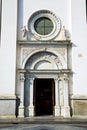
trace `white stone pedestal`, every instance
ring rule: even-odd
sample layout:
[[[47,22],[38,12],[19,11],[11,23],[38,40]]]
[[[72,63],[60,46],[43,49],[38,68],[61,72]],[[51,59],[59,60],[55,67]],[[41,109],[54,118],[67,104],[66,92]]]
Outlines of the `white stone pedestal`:
[[[55,106],[54,109],[54,116],[60,116],[60,107],[59,106]]]
[[[19,109],[19,117],[24,117],[24,106],[20,106]]]
[[[69,118],[70,118],[70,107],[68,106],[64,106],[64,117]]]
[[[29,116],[34,116],[34,106],[29,106]]]

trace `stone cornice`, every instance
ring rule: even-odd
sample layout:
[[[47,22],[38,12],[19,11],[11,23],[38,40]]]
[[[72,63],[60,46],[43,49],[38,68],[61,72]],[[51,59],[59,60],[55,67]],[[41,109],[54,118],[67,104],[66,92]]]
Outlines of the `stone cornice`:
[[[71,41],[69,40],[65,41],[67,40],[63,41],[65,40],[61,41],[32,41],[22,40],[18,40],[18,44],[21,45],[72,45]]]

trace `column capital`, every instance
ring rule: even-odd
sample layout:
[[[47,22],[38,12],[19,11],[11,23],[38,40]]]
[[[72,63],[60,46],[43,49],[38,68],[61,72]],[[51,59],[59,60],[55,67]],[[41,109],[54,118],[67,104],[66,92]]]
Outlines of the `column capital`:
[[[63,74],[63,80],[65,81],[69,81],[69,76],[67,74]]]
[[[63,79],[62,75],[59,75],[58,77],[58,81],[62,81]]]
[[[26,80],[25,79],[24,73],[20,73],[20,80],[22,81]]]
[[[58,81],[58,78],[54,78],[54,81]]]
[[[63,81],[61,80],[68,81],[69,79],[69,75],[65,73],[58,75],[58,81]]]
[[[30,80],[34,81],[35,78],[29,77]]]
[[[28,80],[30,79],[29,74],[30,73],[26,73],[25,75],[25,79],[29,79]]]
[[[54,81],[57,81],[62,80],[62,76],[57,75],[59,76],[55,78],[54,77]]]

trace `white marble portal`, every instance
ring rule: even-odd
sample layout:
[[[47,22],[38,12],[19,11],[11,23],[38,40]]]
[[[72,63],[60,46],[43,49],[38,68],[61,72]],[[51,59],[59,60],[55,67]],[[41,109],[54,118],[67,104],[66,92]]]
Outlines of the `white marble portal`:
[[[44,42],[45,43],[37,43],[37,45],[36,46],[34,42],[31,46],[31,43],[27,44],[27,49],[24,41],[20,49],[21,61],[19,65],[21,69],[19,70],[20,80],[20,101],[19,112],[19,116],[23,116],[28,117],[37,115],[35,113],[34,93],[35,85],[34,80],[38,78],[39,79],[53,79],[55,84],[55,89],[54,96],[53,98],[55,99],[53,109],[53,115],[59,117],[63,116],[64,117],[70,117],[70,113],[69,98],[69,76],[70,70],[68,69],[69,63],[68,65],[68,60],[70,61],[68,58],[67,60],[68,50],[67,45],[71,43],[67,42],[62,42],[60,46],[60,43],[56,42],[55,46],[54,43],[51,43],[51,46],[48,44]]]

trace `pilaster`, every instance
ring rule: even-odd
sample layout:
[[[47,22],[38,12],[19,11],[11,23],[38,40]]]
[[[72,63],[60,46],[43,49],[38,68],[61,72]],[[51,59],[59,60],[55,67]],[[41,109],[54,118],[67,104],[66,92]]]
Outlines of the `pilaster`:
[[[21,84],[20,89],[20,100],[19,113],[19,117],[24,117],[24,82],[25,78],[23,73],[21,73],[20,76],[20,80]]]
[[[68,79],[67,75],[64,75],[63,79],[64,91],[64,117],[70,117],[70,112],[69,99],[68,87],[68,83],[69,77]]]
[[[33,84],[34,79],[32,78],[29,79],[30,83],[30,98],[29,111],[29,116],[34,116],[34,112],[33,99],[33,90],[34,84],[33,86],[34,82]]]
[[[59,88],[58,79],[55,79],[55,101],[54,114],[56,116],[60,116],[60,109],[59,96]]]

